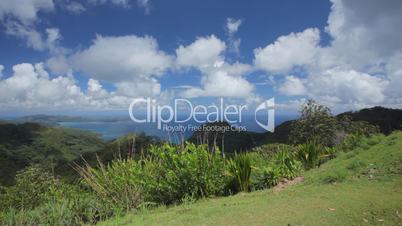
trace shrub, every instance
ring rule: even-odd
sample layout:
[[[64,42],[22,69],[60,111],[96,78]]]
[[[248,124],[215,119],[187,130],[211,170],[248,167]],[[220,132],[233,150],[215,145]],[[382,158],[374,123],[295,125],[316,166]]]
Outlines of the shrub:
[[[128,210],[137,208],[142,199],[139,186],[139,179],[141,176],[141,167],[135,160],[129,159],[119,159],[112,162],[110,165],[106,166],[99,162],[99,168],[94,168],[89,165],[88,164],[82,167],[78,166],[76,167],[77,171],[81,176],[84,184],[90,187],[95,193],[99,199],[108,204],[111,205],[120,210]]]
[[[304,144],[298,145],[296,149],[296,153],[295,155],[298,160],[301,161],[305,169],[308,170],[314,168],[318,166],[320,162],[320,158],[322,153],[322,146],[315,141],[311,140]]]
[[[253,152],[258,153],[258,156],[260,156],[264,158],[272,158],[277,153],[283,150],[288,150],[289,152],[293,152],[294,146],[280,143],[275,143],[271,144],[267,144],[253,148]]]
[[[16,182],[14,186],[7,187],[3,188],[3,193],[0,198],[2,204],[0,208],[6,208],[12,207],[18,210],[25,209],[31,209],[38,206],[42,204],[48,200],[50,192],[60,186],[60,181],[44,169],[37,166],[32,166],[18,172],[15,179]]]
[[[225,186],[224,169],[224,160],[217,149],[214,154],[207,151],[207,146],[203,145],[197,146],[188,142],[184,149],[180,150],[178,147],[172,146],[166,144],[161,147],[152,146],[150,150],[150,159],[143,162],[143,173],[141,183],[146,201],[151,202],[167,204],[180,202],[186,197],[190,196],[196,199],[218,195],[222,195]]]
[[[250,190],[250,179],[252,167],[251,166],[251,158],[249,154],[235,154],[235,155],[232,159],[228,160],[228,170],[229,174],[231,177],[233,182],[232,183],[235,187],[236,192],[237,191],[244,191],[246,192]]]
[[[111,215],[112,210],[106,205],[98,201],[95,196],[79,186],[64,183],[45,170],[36,166],[32,166],[18,173],[16,179],[16,185],[4,188],[4,191],[0,198],[2,204],[3,212],[0,216],[0,225],[76,225],[88,223],[94,223]]]
[[[349,134],[341,143],[336,146],[336,149],[339,151],[347,152],[352,150],[358,147],[363,137],[362,135],[358,134]]]
[[[41,205],[34,209],[30,210],[20,210],[10,209],[2,214],[0,214],[0,224],[3,225],[70,225],[83,225],[89,223],[94,224],[98,221],[106,218],[100,216],[96,214],[92,215],[86,215],[87,211],[83,212],[79,212],[75,210],[71,206],[70,200],[64,199],[60,199],[56,201],[50,201]]]
[[[263,167],[255,170],[255,172],[253,175],[253,188],[256,190],[270,188],[278,184],[278,183],[280,179],[280,170],[277,169],[279,168],[273,167]]]
[[[291,179],[295,178],[298,174],[300,172],[301,166],[300,162],[296,160],[292,153],[286,150],[282,150],[276,154],[274,159],[276,167],[277,167],[280,177]]]

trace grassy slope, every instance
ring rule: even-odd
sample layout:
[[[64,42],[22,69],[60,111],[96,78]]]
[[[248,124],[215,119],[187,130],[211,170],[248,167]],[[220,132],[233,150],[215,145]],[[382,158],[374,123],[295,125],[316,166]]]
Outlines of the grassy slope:
[[[87,153],[93,153],[104,148],[106,143],[95,134],[89,132],[66,128],[55,127],[55,128],[42,126],[36,123],[25,123],[21,124],[7,123],[0,123],[0,185],[9,185],[13,184],[14,179],[16,172],[32,164],[41,164],[49,168],[53,163],[56,168],[56,172],[63,175],[67,174],[76,174],[69,165],[74,159],[79,159],[80,155]]]
[[[166,208],[162,207],[152,210],[143,210],[136,214],[131,214],[121,218],[115,218],[100,225],[289,225],[401,225],[402,221],[397,214],[397,210],[402,216],[402,132],[392,134],[388,138],[375,137],[367,141],[367,144],[353,152],[343,154],[318,168],[305,173],[305,182],[275,193],[271,190],[267,190],[221,198],[203,200],[195,203]]]

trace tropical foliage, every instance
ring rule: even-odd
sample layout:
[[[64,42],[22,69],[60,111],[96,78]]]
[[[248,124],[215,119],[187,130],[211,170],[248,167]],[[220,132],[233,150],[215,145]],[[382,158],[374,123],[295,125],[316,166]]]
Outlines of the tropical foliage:
[[[242,191],[246,192],[250,190],[251,182],[250,180],[252,168],[251,163],[251,159],[249,155],[245,154],[236,154],[233,158],[228,161],[228,171],[232,181],[234,181],[232,183],[237,191]]]
[[[310,140],[314,139],[318,142],[327,146],[333,145],[333,139],[334,139],[337,126],[337,121],[335,117],[333,117],[329,108],[325,106],[319,104],[313,100],[308,100],[302,107],[300,111],[300,118],[292,124],[292,129],[290,135],[290,139],[293,143],[298,144],[304,143]]]

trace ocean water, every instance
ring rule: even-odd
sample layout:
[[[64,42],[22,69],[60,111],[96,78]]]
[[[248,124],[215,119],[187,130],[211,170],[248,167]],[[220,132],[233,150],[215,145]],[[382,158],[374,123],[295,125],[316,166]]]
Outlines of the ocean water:
[[[182,132],[170,132],[166,130],[166,126],[159,129],[156,123],[137,123],[130,120],[125,121],[117,121],[113,122],[101,121],[75,122],[59,122],[60,126],[64,127],[73,128],[89,131],[99,134],[104,140],[110,140],[132,133],[144,133],[147,135],[159,137],[164,140],[168,140],[172,142],[176,142],[181,139],[181,135],[185,138],[190,137],[193,132],[189,129]],[[267,132],[256,123],[254,115],[243,116],[241,123],[235,125],[235,126],[244,128],[248,131],[259,132]],[[167,124],[167,126],[179,128],[177,127],[180,126],[189,128],[193,128],[202,124],[193,121],[189,121],[185,123],[173,123]],[[275,127],[285,121],[294,119],[296,116],[282,115],[275,115]],[[256,116],[258,120],[263,123],[265,118]]]

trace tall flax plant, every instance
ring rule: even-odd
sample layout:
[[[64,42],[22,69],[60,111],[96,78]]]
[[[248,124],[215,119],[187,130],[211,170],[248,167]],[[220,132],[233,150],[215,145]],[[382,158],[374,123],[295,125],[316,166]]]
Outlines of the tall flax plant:
[[[137,208],[141,202],[141,197],[138,180],[139,165],[134,159],[119,159],[114,161],[109,165],[106,166],[98,160],[99,164],[98,168],[91,167],[88,163],[84,166],[76,166],[75,168],[82,178],[84,183],[91,188],[102,201],[115,207],[119,210],[128,210]]]
[[[275,164],[277,165],[277,169],[282,177],[284,177],[288,179],[293,179],[296,177],[300,170],[300,162],[296,160],[293,154],[288,150],[282,150],[278,152],[277,152],[274,157]]]
[[[251,182],[250,178],[251,174],[252,167],[251,166],[251,159],[249,155],[245,154],[235,154],[235,155],[232,159],[228,160],[228,169],[229,173],[233,178],[234,182],[240,191],[242,191],[246,192],[250,190],[250,186]]]
[[[308,170],[314,168],[318,166],[320,162],[320,158],[322,154],[323,148],[321,144],[319,144],[316,140],[312,139],[303,144],[298,145],[296,149],[296,155],[297,159],[303,163],[305,169]]]

